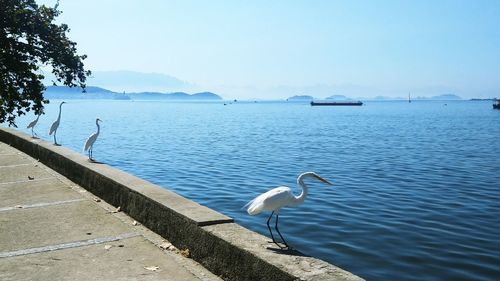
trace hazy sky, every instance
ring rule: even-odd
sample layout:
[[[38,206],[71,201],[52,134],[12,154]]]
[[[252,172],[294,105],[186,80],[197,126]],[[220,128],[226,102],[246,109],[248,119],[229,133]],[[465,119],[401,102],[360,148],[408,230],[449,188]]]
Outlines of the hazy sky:
[[[443,1],[184,1],[167,1],[157,0],[131,1],[89,0],[83,1],[61,0],[58,8],[64,12],[58,19],[71,27],[70,38],[78,43],[78,52],[87,54],[86,67],[96,71],[121,70],[167,74],[196,85],[196,89],[216,92],[227,98],[285,98],[292,95],[305,94],[319,97],[337,94],[368,97],[377,95],[404,96],[410,91],[415,95],[429,95],[453,93],[466,97],[481,97],[500,96],[500,1]],[[56,1],[43,0],[37,3],[54,5]]]

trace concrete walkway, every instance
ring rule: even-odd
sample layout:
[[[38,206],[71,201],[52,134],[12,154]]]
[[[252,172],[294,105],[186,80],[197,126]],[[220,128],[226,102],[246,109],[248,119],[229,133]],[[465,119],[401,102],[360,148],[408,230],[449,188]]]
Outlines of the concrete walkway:
[[[188,251],[179,250],[114,207],[104,202],[34,159],[0,141],[0,280],[221,280],[194,261],[185,257],[189,255]]]

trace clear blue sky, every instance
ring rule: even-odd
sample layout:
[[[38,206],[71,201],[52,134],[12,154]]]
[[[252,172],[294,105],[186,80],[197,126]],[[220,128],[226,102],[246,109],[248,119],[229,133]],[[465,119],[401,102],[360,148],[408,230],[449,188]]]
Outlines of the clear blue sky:
[[[466,98],[500,96],[500,1],[444,1],[203,1],[177,1],[147,0],[143,1],[61,0],[59,8],[63,13],[58,20],[71,26],[70,38],[78,43],[78,52],[87,54],[86,66],[95,71],[122,70],[166,74],[194,84],[200,89],[216,92],[227,98],[282,98],[297,94],[320,96],[339,94],[368,97],[377,95],[404,96],[410,91],[416,95],[428,95],[454,93]],[[37,3],[54,5],[56,1],[43,0]]]

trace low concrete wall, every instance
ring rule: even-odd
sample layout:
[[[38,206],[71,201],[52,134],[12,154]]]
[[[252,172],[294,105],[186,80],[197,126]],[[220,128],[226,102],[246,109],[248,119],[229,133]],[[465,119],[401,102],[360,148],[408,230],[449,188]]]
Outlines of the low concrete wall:
[[[164,237],[180,249],[189,249],[191,257],[216,274],[227,280],[362,280],[361,278],[321,260],[305,256],[297,251],[273,251],[267,248],[269,239],[234,223],[233,219],[178,195],[166,189],[106,165],[89,162],[86,157],[61,146],[55,146],[48,142],[32,138],[28,135],[9,128],[0,128],[0,140],[24,152],[48,166],[107,202],[117,207],[145,226]]]

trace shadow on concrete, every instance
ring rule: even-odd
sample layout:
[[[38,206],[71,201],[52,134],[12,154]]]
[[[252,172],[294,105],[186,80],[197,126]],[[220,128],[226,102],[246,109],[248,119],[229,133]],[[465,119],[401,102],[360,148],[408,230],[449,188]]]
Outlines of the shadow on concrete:
[[[267,247],[267,249],[275,253],[283,255],[295,256],[308,257],[310,257],[292,248],[282,249],[278,247]]]

